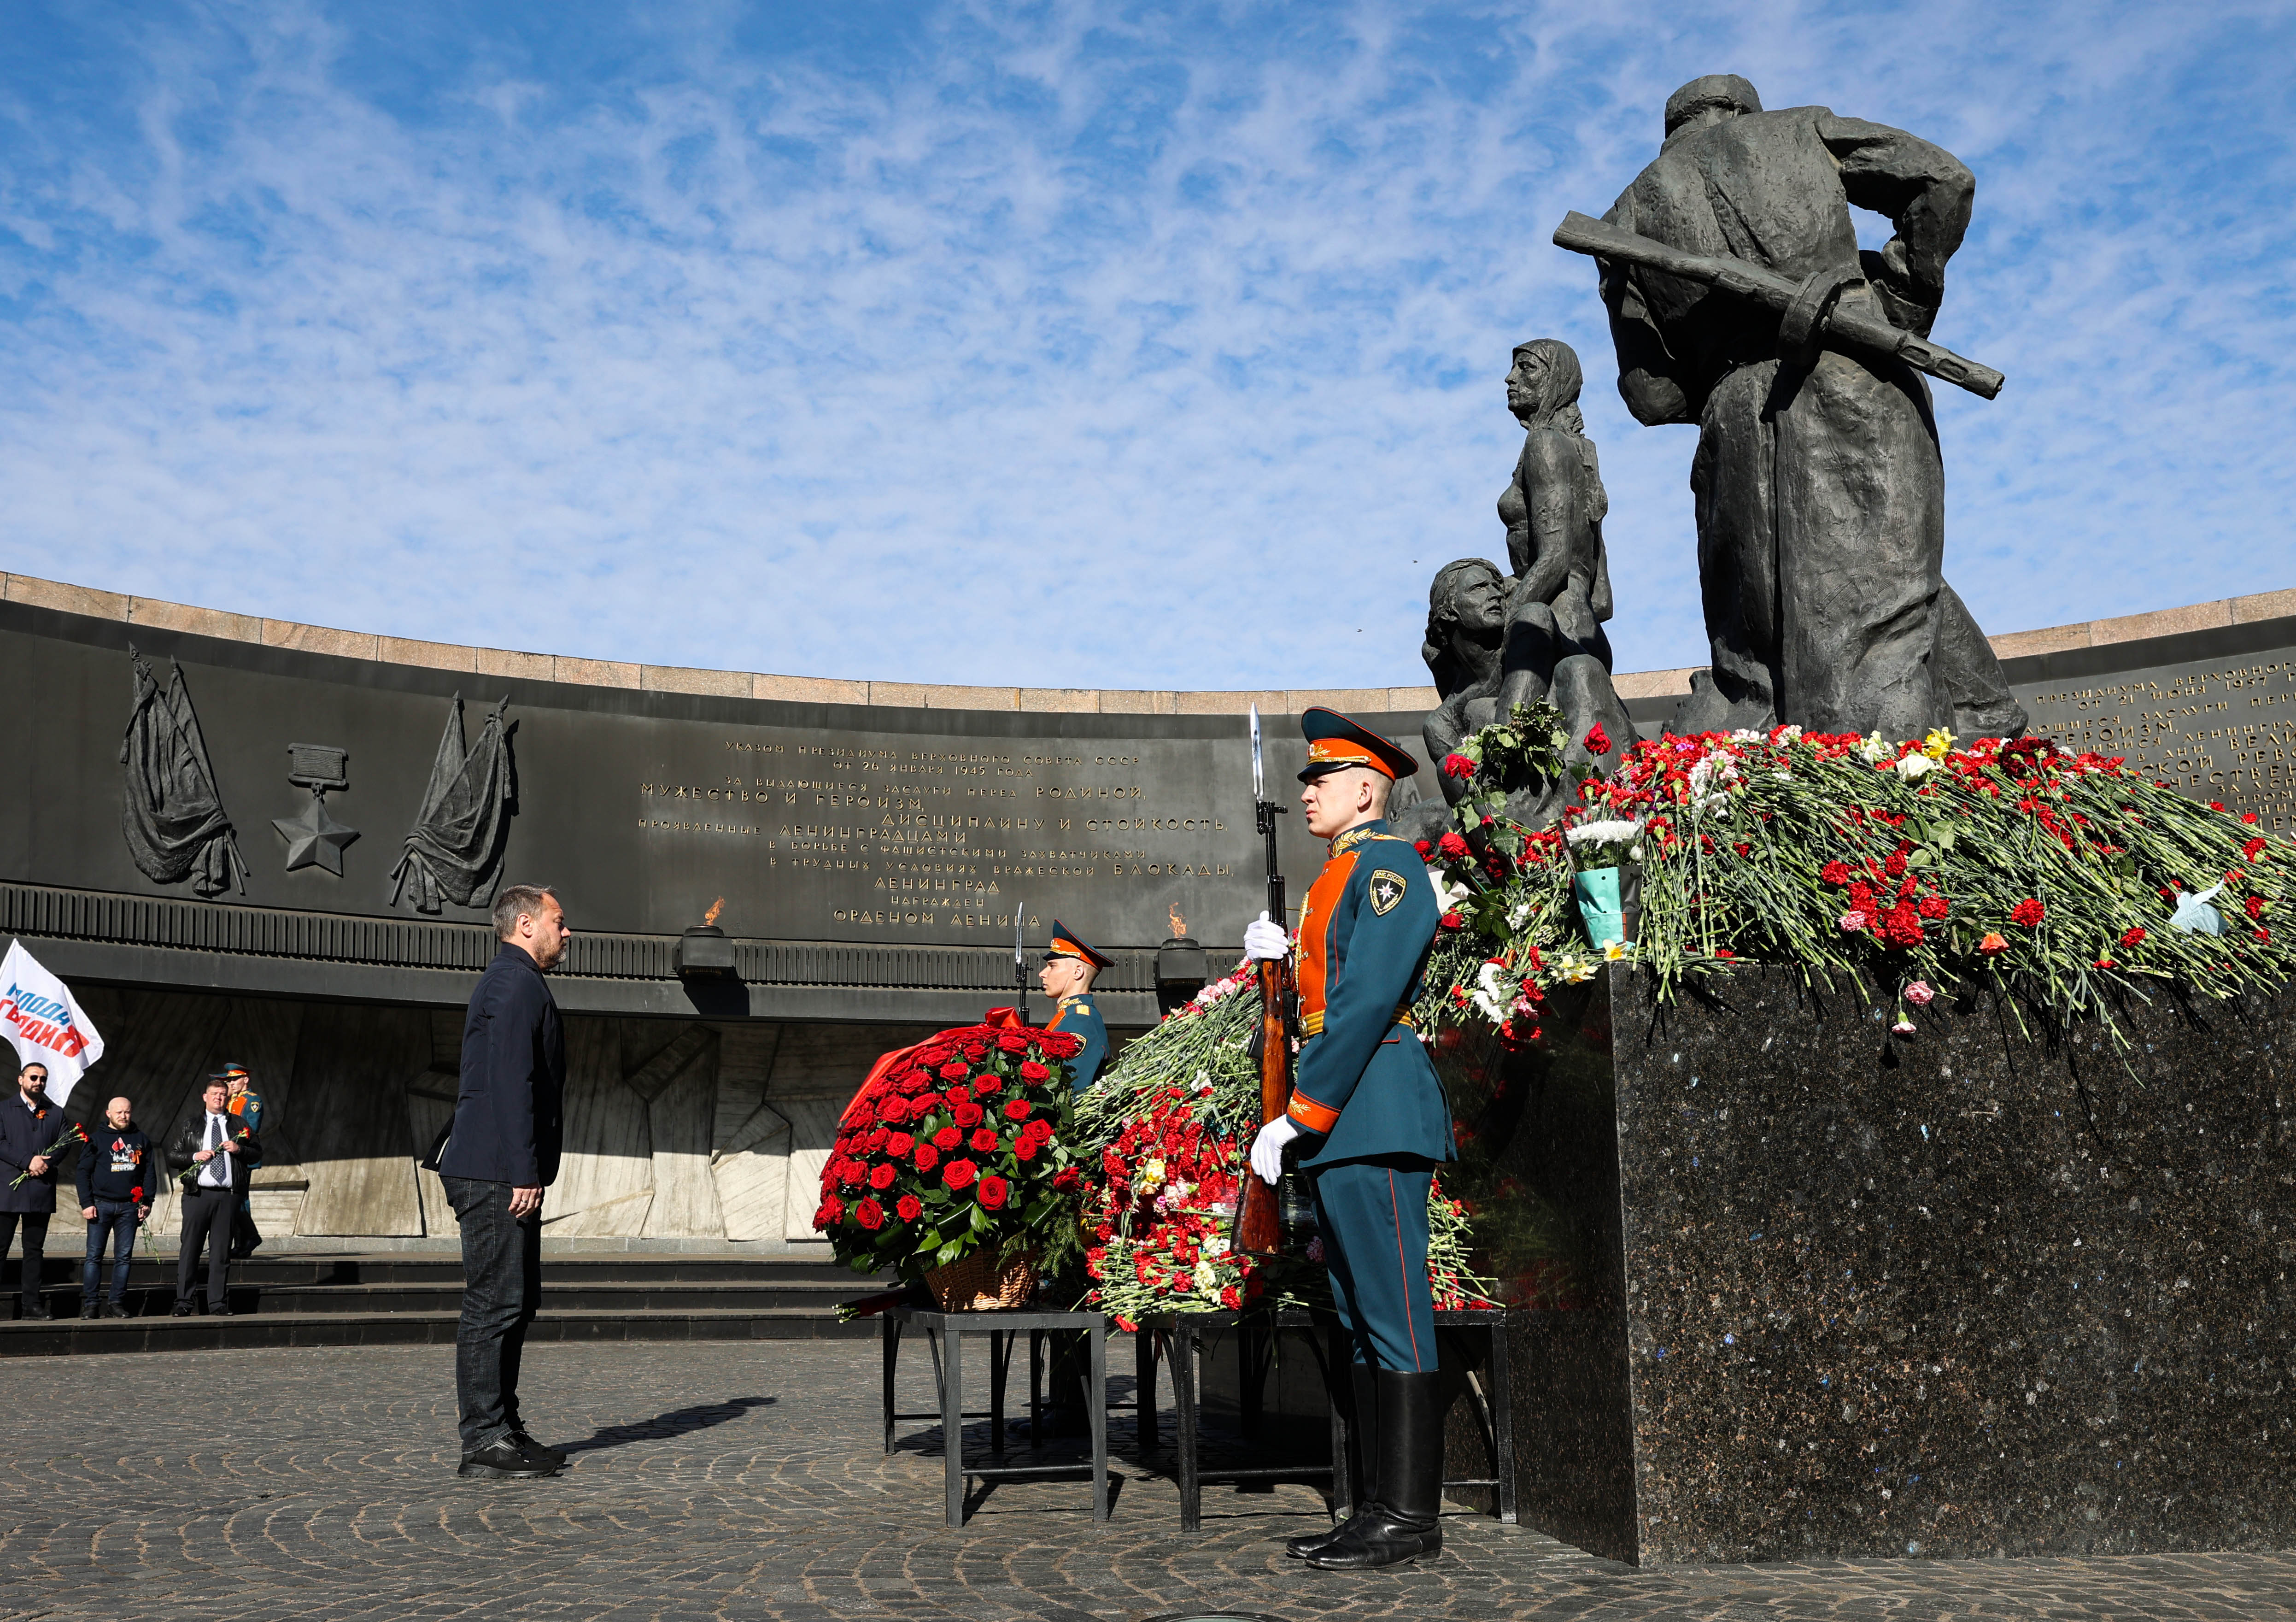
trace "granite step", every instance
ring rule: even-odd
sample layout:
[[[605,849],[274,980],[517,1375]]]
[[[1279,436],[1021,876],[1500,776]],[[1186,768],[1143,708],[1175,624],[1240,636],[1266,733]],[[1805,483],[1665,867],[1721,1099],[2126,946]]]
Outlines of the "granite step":
[[[163,1317],[87,1321],[76,1319],[0,1323],[0,1357],[68,1355],[151,1351],[226,1350],[370,1345],[452,1345],[459,1319],[455,1313],[410,1311],[297,1313],[239,1313],[227,1317]],[[630,1340],[767,1340],[873,1338],[878,1327],[871,1318],[843,1324],[832,1314],[804,1308],[741,1310],[590,1312],[560,1315],[545,1309],[529,1330],[528,1344]]]

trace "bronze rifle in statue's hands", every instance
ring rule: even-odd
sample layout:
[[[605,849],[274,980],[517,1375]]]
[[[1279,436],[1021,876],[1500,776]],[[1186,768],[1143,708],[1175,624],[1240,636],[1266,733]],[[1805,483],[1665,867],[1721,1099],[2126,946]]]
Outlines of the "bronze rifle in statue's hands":
[[[1876,359],[1898,358],[1929,375],[1960,386],[1989,399],[1997,396],[2005,381],[2003,374],[1966,358],[1877,317],[1840,308],[1841,292],[1864,279],[1857,270],[1817,271],[1800,280],[1735,257],[1702,255],[1676,248],[1572,210],[1553,236],[1557,246],[1602,259],[1636,265],[1680,279],[1710,285],[1780,313],[1780,357],[1807,365],[1823,345]]]

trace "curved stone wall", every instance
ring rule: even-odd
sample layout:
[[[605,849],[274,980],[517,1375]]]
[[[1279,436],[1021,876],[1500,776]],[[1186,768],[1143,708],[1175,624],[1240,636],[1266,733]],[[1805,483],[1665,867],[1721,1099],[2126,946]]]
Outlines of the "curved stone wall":
[[[271,1231],[350,1243],[446,1242],[452,1215],[411,1157],[452,1107],[460,1009],[494,943],[478,906],[424,913],[390,884],[459,694],[468,730],[506,698],[515,794],[500,875],[561,885],[578,935],[555,984],[573,1049],[568,1165],[548,1208],[550,1233],[570,1240],[803,1245],[836,1109],[877,1051],[1013,998],[1014,912],[1034,950],[1059,916],[1117,958],[1096,994],[1119,1033],[1153,1021],[1155,947],[1176,932],[1230,950],[1261,902],[1242,711],[1280,717],[1318,703],[1349,710],[1414,745],[1431,688],[1152,693],[929,686],[668,668],[402,640],[132,598],[12,575],[0,578],[0,683],[14,700],[24,788],[0,801],[0,926],[79,988],[111,1050],[73,1114],[127,1091],[147,1127],[166,1128],[193,1107],[197,1078],[227,1058],[253,1065],[274,1110],[258,1213]],[[2037,729],[2074,745],[2139,757],[2186,790],[2288,828],[2296,741],[2296,590],[1994,638]],[[179,664],[249,877],[211,900],[141,871],[121,831],[121,737],[131,711],[131,646],[164,684]],[[325,795],[342,871],[299,857],[291,824],[313,804],[291,745],[347,750],[342,787]],[[734,974],[680,976],[680,935],[723,896]],[[1665,721],[1690,672],[1625,674],[1617,685],[1646,729]],[[1320,853],[1286,818],[1286,870],[1304,879]],[[1302,758],[1294,728],[1268,730],[1278,783]]]

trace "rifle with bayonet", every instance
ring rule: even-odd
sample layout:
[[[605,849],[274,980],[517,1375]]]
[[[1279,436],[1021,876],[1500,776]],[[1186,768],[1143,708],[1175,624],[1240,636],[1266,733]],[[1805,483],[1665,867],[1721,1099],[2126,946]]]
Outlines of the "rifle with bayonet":
[[[1780,357],[1807,366],[1822,345],[1876,359],[1899,358],[1917,370],[1991,399],[1997,396],[2005,381],[2003,374],[1966,358],[1878,317],[1839,307],[1841,293],[1864,279],[1856,269],[1818,270],[1800,280],[1741,259],[1691,253],[1572,210],[1553,236],[1557,246],[1602,259],[1638,266],[1681,279],[1710,285],[1780,313]]]
[[[1015,1007],[1022,1025],[1027,1025],[1028,998],[1028,976],[1025,959],[1025,917],[1022,903],[1016,898],[1013,902],[1014,954],[1016,985]]]
[[[1261,1072],[1260,1122],[1263,1125],[1282,1116],[1288,1109],[1291,1089],[1291,1012],[1293,987],[1289,959],[1262,959],[1256,965],[1262,1013],[1252,1047]],[[1232,1249],[1267,1258],[1279,1254],[1282,1229],[1275,1190],[1246,1168],[1241,1169]],[[1288,810],[1266,799],[1259,720],[1255,704],[1249,713],[1256,826],[1266,842],[1267,916],[1280,927],[1286,926],[1285,883],[1280,869],[1275,819]]]

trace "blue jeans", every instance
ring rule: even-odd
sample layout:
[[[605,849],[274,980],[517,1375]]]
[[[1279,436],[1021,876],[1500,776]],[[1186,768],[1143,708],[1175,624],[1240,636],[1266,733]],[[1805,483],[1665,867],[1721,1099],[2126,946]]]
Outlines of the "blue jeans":
[[[115,1305],[123,1301],[138,1230],[137,1206],[134,1202],[98,1199],[94,1204],[98,1215],[86,1228],[86,1247],[83,1270],[82,1303],[93,1304],[97,1297],[100,1268],[108,1239],[114,1234],[109,1300]]]
[[[479,1453],[513,1431],[522,1430],[517,1389],[524,1340],[541,1302],[539,1214],[515,1219],[509,1214],[512,1184],[447,1176],[441,1180],[460,1226],[464,1275],[463,1290],[456,1341],[458,1426],[464,1453]]]

